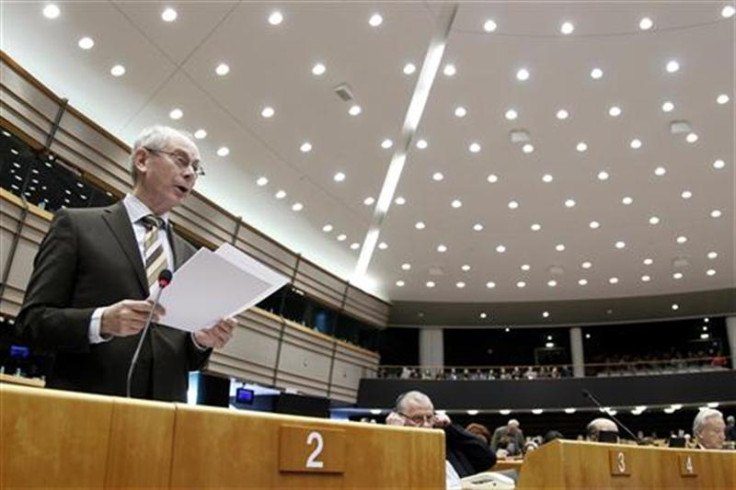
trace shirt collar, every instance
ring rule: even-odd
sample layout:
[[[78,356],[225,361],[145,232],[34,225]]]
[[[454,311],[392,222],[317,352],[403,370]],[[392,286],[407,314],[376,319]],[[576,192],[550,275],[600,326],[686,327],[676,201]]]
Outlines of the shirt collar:
[[[125,207],[129,217],[130,221],[134,224],[138,223],[141,218],[154,213],[137,197],[131,194],[126,194],[123,200],[123,204]],[[169,211],[159,217],[164,220],[165,227],[168,227],[169,223]]]

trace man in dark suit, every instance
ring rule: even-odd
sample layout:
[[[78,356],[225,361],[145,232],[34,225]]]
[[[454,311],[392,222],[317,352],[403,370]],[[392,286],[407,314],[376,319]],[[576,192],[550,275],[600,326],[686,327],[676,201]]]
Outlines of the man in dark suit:
[[[185,401],[188,383],[188,371],[199,369],[205,364],[213,348],[222,348],[231,338],[236,323],[234,319],[224,319],[212,327],[191,333],[156,324],[163,310],[146,301],[161,269],[175,270],[194,254],[194,248],[174,232],[169,221],[169,212],[189,195],[202,171],[198,149],[189,136],[172,128],[155,126],[143,131],[133,146],[131,160],[134,188],[121,202],[106,208],[88,209],[63,209],[58,211],[36,257],[23,306],[17,320],[21,335],[35,345],[55,350],[56,359],[47,380],[47,387],[94,393],[125,396],[129,366],[150,314],[154,322],[143,341],[138,363],[131,377],[131,396],[168,401]]]

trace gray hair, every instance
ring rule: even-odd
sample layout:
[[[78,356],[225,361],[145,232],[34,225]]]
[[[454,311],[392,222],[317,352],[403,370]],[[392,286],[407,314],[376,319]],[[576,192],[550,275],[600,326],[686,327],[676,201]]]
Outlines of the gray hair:
[[[693,435],[698,436],[702,430],[708,418],[718,417],[722,418],[723,414],[719,410],[708,408],[704,408],[699,411],[694,420],[693,425]]]
[[[193,136],[188,132],[170,127],[161,125],[154,125],[143,129],[139,134],[135,141],[131,150],[130,159],[130,168],[134,183],[137,183],[137,173],[134,158],[136,151],[147,146],[153,149],[163,149],[169,141],[176,137],[182,137],[188,140],[194,144]]]
[[[415,401],[421,403],[427,403],[432,404],[431,399],[425,394],[417,390],[413,390],[400,395],[399,396],[396,401],[395,408],[396,412],[403,412],[403,408],[411,401]]]
[[[515,419],[510,419],[507,424],[509,426],[514,426],[519,427],[520,425],[519,421]]]

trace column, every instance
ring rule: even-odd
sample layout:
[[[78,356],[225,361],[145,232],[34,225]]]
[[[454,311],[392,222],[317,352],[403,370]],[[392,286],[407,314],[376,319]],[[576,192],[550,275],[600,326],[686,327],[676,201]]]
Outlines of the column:
[[[582,337],[582,332],[580,327],[572,327],[569,332],[570,338],[571,351],[574,377],[585,377],[583,342]]]
[[[427,328],[420,328],[419,343],[419,358],[421,367],[427,367],[442,368],[444,365],[444,351],[443,328],[429,327]]]
[[[732,369],[736,369],[736,316],[726,317],[726,326],[728,341],[730,349],[731,363]]]

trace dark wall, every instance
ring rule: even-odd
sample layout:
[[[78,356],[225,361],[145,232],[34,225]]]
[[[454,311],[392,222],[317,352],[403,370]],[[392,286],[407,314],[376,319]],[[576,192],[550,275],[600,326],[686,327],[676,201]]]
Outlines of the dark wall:
[[[609,406],[666,405],[677,403],[703,404],[709,402],[736,402],[736,371],[674,375],[640,376],[601,378],[570,378],[549,380],[435,381],[383,379],[362,379],[359,387],[358,406],[372,408],[390,408],[399,394],[414,389],[422,391],[432,399],[437,408],[450,409],[523,409],[530,410],[535,408],[562,409],[569,407],[592,407],[591,402],[582,397],[582,390],[587,389],[596,396],[602,404]]]
[[[390,328],[380,332],[379,343],[379,351],[382,365],[392,365],[407,366],[419,364],[419,329],[413,328]]]

